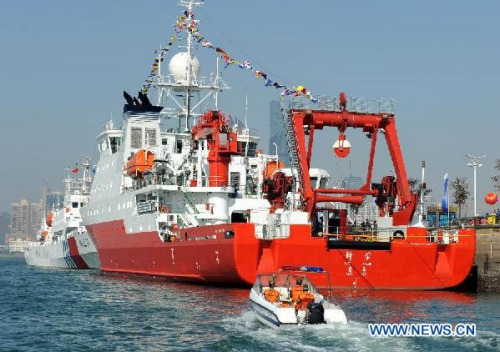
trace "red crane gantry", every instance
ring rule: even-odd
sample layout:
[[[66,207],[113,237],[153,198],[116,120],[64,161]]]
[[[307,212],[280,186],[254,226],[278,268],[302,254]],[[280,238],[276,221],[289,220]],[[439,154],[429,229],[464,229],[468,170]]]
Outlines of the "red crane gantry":
[[[345,94],[341,94],[339,111],[299,110],[294,109],[290,111],[291,124],[295,135],[297,150],[299,172],[304,205],[309,213],[313,212],[318,203],[331,202],[337,202],[355,204],[361,204],[367,195],[379,196],[379,191],[372,186],[372,172],[378,134],[379,130],[383,130],[396,175],[396,190],[398,201],[398,209],[392,213],[394,226],[409,225],[417,204],[417,195],[411,193],[396,129],[394,114],[390,113],[371,113],[351,112],[346,109],[346,103]],[[337,127],[342,135],[338,140],[343,140],[344,133],[347,128],[361,128],[371,139],[371,148],[366,180],[365,184],[359,189],[349,189],[327,188],[313,189],[308,171],[311,163],[315,130],[321,130],[326,127]],[[306,142],[306,134],[308,134],[308,139]]]

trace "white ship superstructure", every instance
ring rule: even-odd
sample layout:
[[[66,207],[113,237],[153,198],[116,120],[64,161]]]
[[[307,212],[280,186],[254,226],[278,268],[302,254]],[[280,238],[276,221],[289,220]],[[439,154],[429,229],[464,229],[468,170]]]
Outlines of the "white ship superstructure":
[[[88,205],[83,208],[83,218],[90,228],[115,221],[122,221],[126,234],[156,232],[160,240],[167,242],[171,240],[170,236],[178,236],[172,229],[201,227],[229,223],[238,218],[241,223],[249,220],[258,225],[267,223],[270,205],[264,196],[262,186],[265,179],[281,166],[276,156],[263,154],[257,147],[259,139],[248,127],[231,123],[231,117],[222,115],[217,109],[217,97],[221,88],[219,74],[213,75],[211,79],[198,77],[198,63],[192,75],[183,76],[179,67],[190,67],[199,61],[181,52],[173,57],[169,66],[171,75],[161,76],[158,84],[161,102],[173,103],[174,108],[164,108],[151,105],[145,95],[140,94],[138,98],[132,98],[125,93],[129,103],[124,107],[123,126],[118,130],[111,121],[97,138],[100,155]],[[200,103],[211,99],[214,108],[207,114],[196,113],[188,107],[191,103],[194,109],[199,109]],[[161,121],[164,116],[167,120],[164,130]],[[193,97],[193,91],[203,96]],[[177,101],[182,94],[183,101]],[[260,236],[264,236],[260,227]]]
[[[83,178],[77,178],[68,176],[65,180],[65,192],[64,203],[59,207],[51,211],[43,221],[41,229],[36,237],[36,241],[31,243],[25,253],[25,258],[28,265],[51,267],[79,269],[98,268],[100,265],[96,249],[82,222],[80,210],[89,200],[91,179],[90,172],[90,161],[87,157],[83,165]]]

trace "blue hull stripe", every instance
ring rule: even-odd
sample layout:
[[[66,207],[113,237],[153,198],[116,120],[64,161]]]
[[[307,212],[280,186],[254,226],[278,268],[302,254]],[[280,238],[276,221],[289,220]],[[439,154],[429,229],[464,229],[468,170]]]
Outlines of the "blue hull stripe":
[[[64,256],[66,262],[69,268],[77,269],[77,266],[73,259],[71,258],[70,254],[69,245],[67,240],[64,240],[63,242]]]
[[[254,310],[258,316],[259,315],[260,317],[274,325],[274,326],[279,327],[282,325],[298,325],[296,324],[290,323],[286,323],[284,324],[280,323],[276,314],[268,310],[268,309],[261,305],[253,301],[250,302],[257,307],[259,307],[256,309],[255,307]],[[271,318],[260,312],[258,308],[264,309],[275,316],[275,320],[274,320]]]

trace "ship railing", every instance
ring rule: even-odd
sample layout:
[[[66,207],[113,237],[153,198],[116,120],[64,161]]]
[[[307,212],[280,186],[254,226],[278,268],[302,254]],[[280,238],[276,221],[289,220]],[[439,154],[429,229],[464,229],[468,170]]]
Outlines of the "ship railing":
[[[348,229],[347,234],[341,234],[340,227],[330,233],[318,233],[318,236],[326,236],[340,240],[362,241],[385,242],[389,242],[395,239],[402,239],[413,240],[426,238],[425,239],[429,242],[440,244],[445,244],[460,243],[460,237],[469,236],[469,235],[459,234],[458,229],[438,229],[429,231],[425,234],[412,234],[408,235],[403,227],[372,228],[368,229],[360,227],[349,226]]]
[[[436,229],[429,232],[428,236],[427,236],[430,242],[435,242],[439,244],[443,244],[458,243],[460,235],[459,234],[458,229]]]
[[[198,223],[194,221],[190,220],[190,218],[185,214],[180,214],[179,212],[178,217],[177,216],[181,228],[190,227],[194,227],[198,226]]]
[[[347,226],[347,233],[341,234],[341,227],[334,227],[329,229],[329,233],[324,233],[318,232],[318,236],[326,236],[333,237],[339,240],[358,241],[383,242],[389,242],[394,239],[407,239],[411,237],[407,235],[405,227],[388,227],[366,226]]]
[[[226,89],[225,85],[220,87],[219,86],[221,82],[218,83],[216,76],[199,76],[191,80],[191,85],[194,87],[211,87],[215,89]],[[160,76],[161,80],[158,81],[158,86],[166,86],[166,85],[174,87],[184,88],[186,83],[185,80],[180,82],[175,79],[174,75],[168,74],[164,74]]]
[[[223,177],[216,175],[209,175],[208,178],[209,184],[212,183],[221,184],[223,179]],[[225,186],[217,186],[220,187],[232,187],[231,185],[227,185]],[[226,179],[227,181],[227,178]]]
[[[258,135],[258,131],[256,128],[246,127],[244,125],[240,125],[241,122],[239,120],[234,122],[233,121],[233,125],[231,129],[232,131],[233,132],[238,133],[239,135],[248,136],[246,135],[252,136],[256,136]],[[237,125],[235,124],[234,123],[237,123]]]
[[[390,237],[385,235],[379,236],[378,228],[364,229],[360,227],[349,227],[347,233],[342,235],[340,227],[336,227],[330,232],[325,234],[321,232],[317,234],[320,236],[327,236],[338,240],[359,241],[382,242],[386,242],[390,241]]]
[[[346,109],[351,112],[364,113],[381,113],[394,114],[395,110],[395,103],[394,99],[382,98],[354,97],[348,95]],[[284,101],[283,107],[286,109],[305,109],[331,111],[341,111],[340,98],[326,95],[324,96],[316,96],[317,102],[313,102],[312,100],[301,97],[293,97]]]
[[[196,205],[189,195],[185,187],[181,187],[180,190],[185,200],[186,209],[187,208],[191,208],[192,213],[199,214],[200,212],[196,206]]]

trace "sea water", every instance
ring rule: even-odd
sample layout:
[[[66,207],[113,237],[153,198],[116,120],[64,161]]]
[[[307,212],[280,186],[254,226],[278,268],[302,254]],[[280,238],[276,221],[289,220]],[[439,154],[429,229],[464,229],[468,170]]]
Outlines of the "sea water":
[[[4,259],[0,260],[0,351],[174,351],[179,350],[202,351],[402,351],[500,351],[500,294],[469,294],[449,292],[426,292],[360,291],[336,292],[337,301],[341,304],[348,318],[348,324],[288,327],[277,329],[268,328],[258,322],[249,305],[247,289],[204,286],[169,282],[159,279],[106,275],[99,272],[40,268],[26,266],[23,259]],[[477,336],[462,338],[440,337],[402,337],[392,338],[370,337],[368,323],[473,323],[477,324]]]

